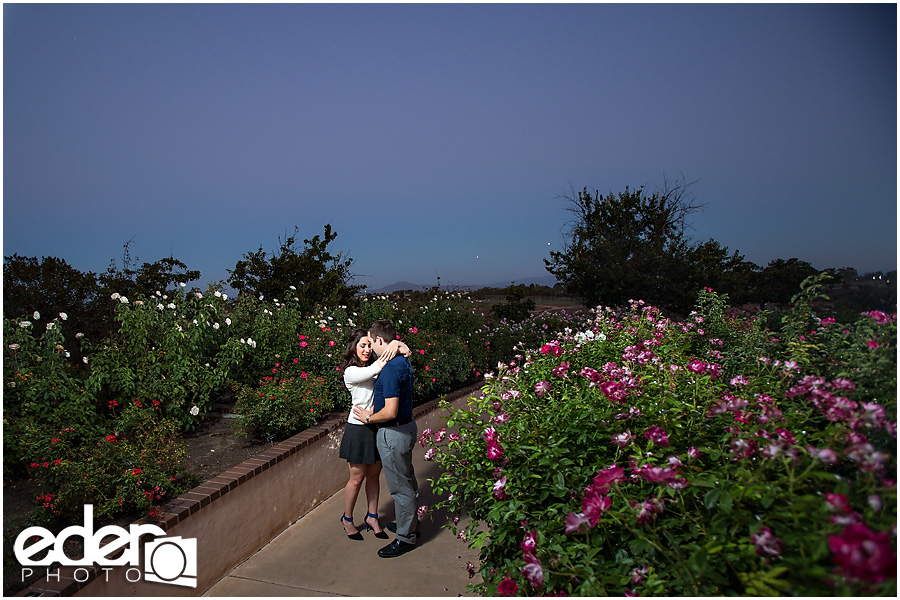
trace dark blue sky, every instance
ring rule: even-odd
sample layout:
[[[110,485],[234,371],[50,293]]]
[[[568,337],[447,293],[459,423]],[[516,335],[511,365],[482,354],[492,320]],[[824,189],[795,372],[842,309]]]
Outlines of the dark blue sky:
[[[690,190],[705,209],[691,218],[695,240],[714,239],[763,267],[772,259],[797,257],[819,268],[850,266],[864,272],[897,268],[897,5],[671,4],[482,5],[4,4],[3,9],[3,255],[58,256],[81,270],[103,272],[130,239],[132,256],[148,262],[172,255],[203,273],[198,286],[224,278],[246,252],[276,248],[279,239],[300,226],[300,239],[322,233],[327,222],[339,233],[331,248],[350,254],[358,283],[377,288],[401,279],[422,284],[484,284],[547,275],[542,260],[561,247],[568,214],[562,195],[586,186],[604,193],[642,186],[654,190],[666,179],[697,180]]]

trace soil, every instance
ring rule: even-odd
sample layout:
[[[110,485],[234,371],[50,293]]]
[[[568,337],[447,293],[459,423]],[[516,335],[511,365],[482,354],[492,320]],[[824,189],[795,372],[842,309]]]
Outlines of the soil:
[[[206,481],[272,446],[263,440],[238,437],[232,427],[233,419],[208,417],[198,430],[185,436],[188,458],[185,464],[187,470],[201,482]]]
[[[238,437],[232,427],[233,419],[208,415],[198,430],[186,435],[184,439],[187,449],[186,470],[196,477],[198,484],[208,480],[270,447],[268,443],[261,440]],[[22,581],[21,569],[14,557],[12,548],[17,534],[28,526],[28,517],[36,506],[35,499],[45,492],[36,480],[29,479],[9,482],[4,482],[3,496],[4,564],[3,596],[14,595],[32,583],[35,577]],[[65,549],[66,554],[74,558],[82,556],[80,538],[76,538]],[[141,515],[128,515],[102,525],[112,524],[126,527]],[[98,522],[95,527],[102,526]]]

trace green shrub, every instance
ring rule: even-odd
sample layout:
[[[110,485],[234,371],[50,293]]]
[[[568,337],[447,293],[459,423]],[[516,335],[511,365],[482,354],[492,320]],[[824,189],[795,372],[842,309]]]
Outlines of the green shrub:
[[[27,319],[4,319],[4,391],[3,395],[4,479],[24,475],[27,471],[27,449],[24,436],[26,429],[36,427],[54,431],[76,424],[86,433],[95,432],[102,422],[95,399],[84,390],[84,374],[70,362],[64,331],[65,313],[51,320],[35,313]]]
[[[827,343],[803,350],[810,366],[827,365],[823,375],[801,371],[794,354],[798,339],[775,339],[762,328],[763,320],[728,315],[720,299],[706,289],[697,311],[685,322],[675,322],[637,301],[625,312],[598,309],[592,326],[545,341],[501,368],[485,387],[484,394],[448,418],[448,431],[422,433],[427,457],[440,463],[443,473],[433,484],[441,499],[434,507],[468,512],[470,525],[454,532],[480,550],[482,583],[473,587],[478,594],[574,595],[896,595],[896,391],[896,372],[880,361],[896,351],[896,317],[865,315],[856,325],[838,329],[857,336],[838,370],[833,357],[820,357]],[[837,374],[844,371],[871,385],[868,390]],[[886,353],[868,363],[863,348]],[[832,334],[828,323],[812,336]],[[880,346],[870,349],[869,336]]]
[[[35,522],[51,525],[76,521],[81,517],[84,504],[93,504],[97,518],[110,518],[123,514],[142,513],[155,518],[160,506],[188,490],[193,482],[182,466],[185,456],[184,444],[178,436],[178,426],[173,420],[163,418],[158,407],[144,405],[136,400],[121,413],[104,436],[95,436],[85,440],[76,424],[53,432],[35,425],[26,429],[25,440],[30,459],[30,475],[42,484],[43,488],[51,491],[38,498],[39,504]]]
[[[141,299],[129,299],[114,293],[111,301],[115,303],[116,320],[121,324],[118,337],[104,341],[88,358],[91,370],[86,382],[87,391],[111,408],[132,398],[146,402],[158,402],[163,415],[176,421],[182,431],[190,431],[198,425],[200,419],[211,407],[213,397],[226,389],[230,369],[239,355],[226,343],[229,328],[223,299],[212,294],[193,293],[185,295],[179,291]],[[219,349],[226,349],[220,361]]]
[[[236,408],[239,414],[236,426],[239,433],[248,436],[255,435],[262,439],[281,441],[306,429],[334,407],[334,398],[325,378],[309,374],[300,369],[288,367],[279,363],[272,369],[272,375],[264,377],[257,388],[244,387],[240,391],[237,398]]]

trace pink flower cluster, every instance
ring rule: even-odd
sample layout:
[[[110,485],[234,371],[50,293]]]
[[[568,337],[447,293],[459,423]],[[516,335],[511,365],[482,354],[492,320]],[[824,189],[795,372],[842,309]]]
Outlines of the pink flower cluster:
[[[640,468],[633,469],[632,474],[642,478],[652,483],[665,483],[669,488],[678,489],[688,486],[687,480],[679,476],[677,469],[672,467],[651,466],[646,464]],[[678,463],[680,466],[680,459]]]
[[[538,396],[542,396],[552,391],[552,387],[549,382],[545,380],[546,381],[541,381],[535,384],[535,391]]]
[[[487,442],[487,455],[489,459],[495,461],[500,459],[503,455],[503,449],[498,440],[499,435],[494,427],[490,426],[483,431]]]
[[[612,361],[604,365],[600,372],[590,367],[584,367],[579,374],[590,380],[591,387],[599,387],[601,391],[612,403],[623,403],[631,393],[640,394],[640,382],[627,367],[618,365]]]
[[[755,406],[750,410],[744,410],[751,406],[750,401],[736,396],[728,391],[724,391],[722,395],[722,399],[714,403],[705,415],[710,418],[730,412],[733,416],[734,420],[741,423],[747,424],[754,420],[760,423],[782,420],[784,414],[777,406],[773,398],[766,394],[756,394],[755,399]]]
[[[656,515],[664,512],[664,501],[653,497],[642,502],[635,499],[630,500],[629,504],[637,513],[637,523],[642,526],[650,523],[654,520]]]
[[[497,587],[499,592],[501,596],[515,596],[518,590],[518,586],[515,581],[508,577],[506,577]]]
[[[544,578],[544,572],[540,561],[536,554],[537,543],[536,538],[537,532],[533,530],[527,533],[520,547],[522,549],[525,562],[523,569],[523,575],[531,587],[538,589],[543,588]]]
[[[494,483],[492,490],[492,494],[495,499],[499,500],[503,500],[508,499],[508,495],[505,490],[505,487],[507,483],[507,476],[503,476]]]
[[[688,365],[687,370],[693,373],[699,374],[708,373],[711,379],[715,379],[722,374],[721,366],[714,363],[708,363],[700,359],[692,359]]]
[[[839,536],[829,536],[828,542],[840,572],[851,578],[865,580],[877,583],[892,578],[896,578],[897,566],[897,557],[894,540],[888,532],[873,532],[863,523],[847,525]]]
[[[596,526],[602,515],[611,505],[611,500],[608,496],[610,489],[610,484],[624,479],[624,468],[612,464],[609,468],[600,470],[590,486],[585,490],[582,500],[582,513],[569,513],[565,519],[566,533],[571,533],[580,529],[586,524],[590,527]]]
[[[867,316],[875,320],[879,324],[889,324],[895,322],[897,317],[896,313],[889,315],[881,311],[875,310],[870,311],[861,313],[863,316]]]
[[[849,399],[844,394],[852,393],[856,388],[855,384],[847,379],[839,378],[829,381],[819,377],[810,375],[804,377],[785,393],[786,397],[803,397],[819,410],[828,420],[835,422],[847,422],[852,430],[867,429],[885,429],[896,438],[896,424],[888,421],[883,407],[875,403],[860,403]]]
[[[560,341],[554,340],[549,343],[542,346],[540,350],[542,354],[553,354],[554,356],[558,356],[562,355],[564,351],[560,344]]]
[[[636,345],[626,346],[622,359],[626,362],[634,362],[643,365],[658,359],[651,349],[647,348],[648,345],[658,345],[658,340],[649,340],[644,342],[640,342]]]
[[[750,535],[751,542],[754,544],[756,554],[766,557],[775,557],[781,554],[783,543],[781,539],[774,536],[768,526],[761,526],[758,533]]]
[[[661,428],[659,426],[653,425],[645,432],[644,436],[655,444],[662,447],[667,447],[669,444],[667,433]]]
[[[860,470],[864,472],[874,472],[883,475],[885,464],[890,460],[890,456],[882,452],[876,450],[874,446],[869,442],[867,436],[857,432],[850,432],[847,437],[848,446],[843,453],[852,461],[857,464]]]
[[[559,366],[555,367],[552,371],[553,375],[560,378],[564,378],[570,365],[570,363],[562,361]]]

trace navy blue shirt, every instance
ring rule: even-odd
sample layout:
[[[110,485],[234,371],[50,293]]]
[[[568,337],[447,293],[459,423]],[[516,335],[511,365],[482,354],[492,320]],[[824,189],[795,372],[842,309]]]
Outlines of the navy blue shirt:
[[[398,411],[396,420],[400,422],[412,419],[413,399],[413,370],[409,361],[405,356],[397,355],[383,367],[376,381],[374,391],[373,408],[375,412],[381,411],[385,405],[385,398],[394,397],[399,398]]]

